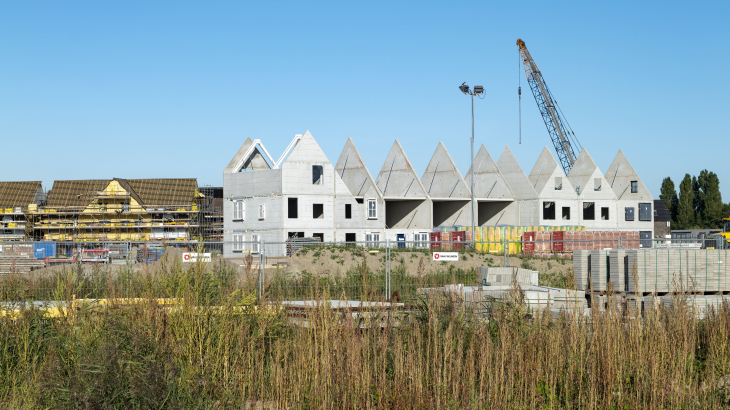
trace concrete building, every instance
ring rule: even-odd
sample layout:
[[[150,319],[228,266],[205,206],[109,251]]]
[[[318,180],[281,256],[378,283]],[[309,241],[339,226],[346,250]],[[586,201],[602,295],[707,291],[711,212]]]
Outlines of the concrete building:
[[[574,188],[548,148],[544,147],[529,176],[530,182],[538,194],[539,206],[538,216],[540,225],[553,226],[576,225],[579,218],[578,211],[578,196]]]
[[[387,240],[394,242],[414,241],[425,246],[430,232],[439,226],[471,226],[471,169],[462,176],[444,144],[439,143],[422,176],[418,177],[399,141],[394,142],[376,178],[369,171],[352,139],[348,138],[335,166],[331,164],[311,134],[307,132],[296,137],[278,160],[274,161],[260,141],[247,139],[225,169],[223,198],[225,257],[260,252],[259,242],[266,241],[268,255],[283,255],[287,253],[286,241],[292,238],[315,238],[324,242],[358,242],[376,246]],[[482,145],[475,156],[474,192],[477,226],[552,226],[583,225],[589,230],[638,230],[650,234],[653,229],[650,194],[620,151],[609,170],[610,176],[606,178],[585,149],[581,152],[570,174],[566,176],[548,148],[544,148],[528,177],[507,145],[496,162]],[[630,208],[635,208],[636,220],[629,220]],[[650,203],[647,216],[644,203]]]
[[[617,230],[623,230],[640,231],[641,239],[652,239],[654,229],[654,213],[652,209],[654,199],[621,150],[620,150],[607,170],[606,177],[616,197],[617,217]]]
[[[530,226],[539,224],[539,214],[538,195],[534,187],[508,146],[505,147],[497,162],[497,166],[514,195],[515,199],[515,203],[508,206],[512,208],[505,213],[515,216],[500,224],[513,225]]]
[[[416,240],[415,235],[426,235],[433,229],[432,212],[432,201],[418,176],[407,157],[400,143],[396,139],[384,163],[376,180],[376,186],[382,193],[385,203],[385,217],[386,239],[395,240]]]
[[[423,185],[432,202],[432,226],[453,226],[458,225],[471,226],[471,192],[457,168],[443,143],[440,141],[421,179]]]
[[[359,203],[325,155],[308,130],[305,134],[296,136],[283,156],[275,164],[259,141],[246,141],[224,172],[224,241],[224,256],[233,257],[246,253],[260,253],[259,242],[264,241],[270,243],[265,250],[271,255],[286,255],[284,243],[288,238],[303,237],[314,237],[325,243],[346,239],[349,233],[358,234],[350,228],[363,227],[351,218],[352,206],[362,211],[364,207]],[[348,214],[346,205],[350,205],[350,213]]]
[[[493,159],[485,147],[481,145],[474,159],[474,194],[477,205],[477,226],[518,225],[519,219],[519,208],[515,200],[515,196]],[[464,177],[467,187],[471,188],[471,166]]]
[[[585,148],[584,148],[579,155],[567,177],[578,197],[578,215],[575,224],[584,226],[589,230],[614,230],[618,228],[617,219],[616,195],[608,182]]]

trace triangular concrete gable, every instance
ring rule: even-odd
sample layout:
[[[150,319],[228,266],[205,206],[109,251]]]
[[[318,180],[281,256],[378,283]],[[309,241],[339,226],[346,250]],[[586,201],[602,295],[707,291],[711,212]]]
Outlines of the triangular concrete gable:
[[[650,201],[654,199],[621,150],[620,149],[607,171],[605,175],[608,182],[617,196],[617,200],[633,200]],[[637,181],[637,193],[631,193],[631,181]]]
[[[421,179],[423,185],[431,198],[470,198],[471,194],[466,184],[443,143],[440,141]]]
[[[375,182],[360,155],[352,139],[349,137],[335,167],[336,172],[347,186],[352,195],[357,196],[363,196],[368,194],[368,192],[376,192],[379,197],[383,197],[377,188]]]
[[[537,199],[537,193],[533,187],[524,171],[521,167],[508,146],[505,147],[497,162],[497,166],[514,195],[517,200],[526,200]]]
[[[307,130],[302,136],[283,163],[280,167],[289,162],[330,162],[318,144],[309,131]]]
[[[376,180],[376,185],[385,198],[428,198],[427,193],[406,155],[398,140],[396,140],[393,145]]]
[[[593,160],[588,151],[584,148],[576,159],[570,172],[567,176],[574,189],[582,199],[616,199],[616,195],[602,173]],[[600,181],[600,187],[596,186],[595,180]]]
[[[262,170],[267,170],[271,168],[260,151],[258,146],[256,147],[246,160],[242,167],[243,169]],[[224,173],[234,173],[239,171],[236,167],[254,142],[248,137],[224,170]]]
[[[514,199],[515,197],[496,164],[484,145],[481,145],[474,159],[475,173],[474,192],[475,198],[493,198]],[[471,187],[471,166],[464,177],[467,187]]]
[[[557,197],[573,199],[578,197],[572,185],[548,148],[544,147],[528,178],[538,194],[542,198],[553,198]]]

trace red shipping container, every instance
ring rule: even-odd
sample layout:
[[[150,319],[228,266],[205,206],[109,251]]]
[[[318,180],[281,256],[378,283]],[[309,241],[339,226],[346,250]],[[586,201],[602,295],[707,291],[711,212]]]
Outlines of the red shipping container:
[[[523,235],[523,244],[522,249],[523,253],[534,253],[535,251],[535,242],[536,232],[524,232]]]
[[[551,234],[551,249],[553,253],[564,252],[564,233],[566,232],[560,231],[552,231]]]
[[[463,250],[464,245],[463,243],[465,240],[465,231],[456,231],[450,233],[451,239],[453,243],[453,250],[457,251],[459,250]]]
[[[431,232],[430,235],[430,248],[433,250],[437,250],[441,248],[441,244],[439,242],[441,239],[441,232]]]

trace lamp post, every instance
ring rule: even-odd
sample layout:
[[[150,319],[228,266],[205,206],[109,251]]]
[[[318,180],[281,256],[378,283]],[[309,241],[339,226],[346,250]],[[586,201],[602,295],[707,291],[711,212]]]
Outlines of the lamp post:
[[[472,118],[471,153],[470,157],[471,175],[471,184],[470,188],[471,196],[471,222],[472,242],[471,240],[472,249],[475,249],[475,209],[474,186],[475,182],[474,173],[474,119],[474,96],[484,95],[483,86],[474,86],[473,92],[465,82],[458,88],[466,95],[471,96],[471,114]]]

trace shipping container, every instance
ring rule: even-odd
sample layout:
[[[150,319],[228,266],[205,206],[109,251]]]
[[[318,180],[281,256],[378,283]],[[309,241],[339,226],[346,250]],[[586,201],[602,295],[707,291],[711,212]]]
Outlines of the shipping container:
[[[33,254],[36,259],[50,258],[54,258],[56,255],[56,243],[52,242],[38,242],[33,245],[34,250]]]

